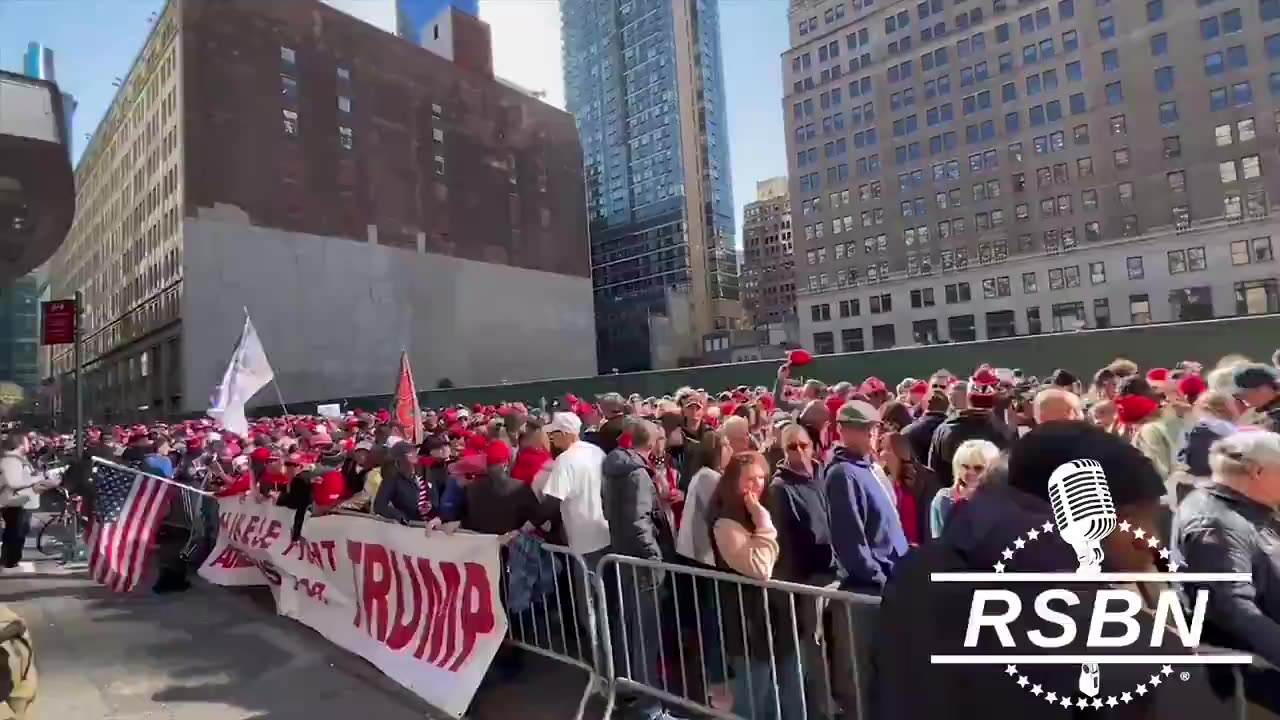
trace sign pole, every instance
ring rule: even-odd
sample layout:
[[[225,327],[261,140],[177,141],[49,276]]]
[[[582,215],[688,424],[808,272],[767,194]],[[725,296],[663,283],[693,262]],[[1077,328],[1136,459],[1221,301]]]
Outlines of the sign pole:
[[[83,394],[83,384],[82,345],[83,339],[82,322],[82,312],[83,294],[80,290],[75,292],[75,322],[73,356],[73,361],[75,368],[75,439],[77,458],[82,458],[85,451],[84,441]]]

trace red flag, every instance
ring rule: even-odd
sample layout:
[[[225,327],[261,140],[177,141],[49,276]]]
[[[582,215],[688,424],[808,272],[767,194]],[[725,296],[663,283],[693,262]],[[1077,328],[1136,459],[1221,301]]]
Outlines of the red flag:
[[[391,410],[395,423],[402,427],[407,434],[406,439],[415,444],[421,444],[424,439],[424,431],[421,415],[421,411],[411,371],[407,352],[402,351],[399,374],[395,393],[393,406]]]

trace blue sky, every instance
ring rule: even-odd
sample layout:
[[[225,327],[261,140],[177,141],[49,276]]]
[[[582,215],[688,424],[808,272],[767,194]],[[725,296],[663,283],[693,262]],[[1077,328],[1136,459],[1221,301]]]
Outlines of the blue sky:
[[[93,131],[114,94],[113,78],[124,75],[147,34],[149,16],[163,8],[163,0],[0,0],[0,69],[18,71],[28,41],[37,40],[54,49],[59,85],[80,101],[73,125],[76,154],[84,147],[85,134]],[[737,220],[741,223],[741,207],[754,198],[756,181],[786,172],[781,100],[780,54],[787,48],[786,0],[720,0],[733,186]],[[481,17],[493,26],[496,72],[528,88],[546,91],[550,102],[563,106],[562,78],[560,73],[558,4],[553,0],[480,0]],[[356,13],[367,0],[333,0],[335,5],[346,3]]]

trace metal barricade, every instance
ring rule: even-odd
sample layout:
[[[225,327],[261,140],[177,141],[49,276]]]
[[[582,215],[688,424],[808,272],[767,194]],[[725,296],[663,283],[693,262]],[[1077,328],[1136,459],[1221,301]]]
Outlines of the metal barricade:
[[[870,718],[870,628],[877,621],[880,599],[824,587],[758,580],[707,569],[608,555],[601,560],[595,578],[596,592],[604,612],[600,661],[607,692],[606,718],[611,717],[620,691],[636,693],[638,703],[666,702],[714,717],[754,720],[857,720]]]
[[[602,685],[598,669],[602,653],[597,625],[597,604],[594,596],[592,575],[584,559],[565,547],[547,544],[529,536],[518,536],[504,547],[501,588],[503,603],[508,615],[507,645],[561,662],[586,671],[587,680],[573,720],[581,720],[592,691]]]

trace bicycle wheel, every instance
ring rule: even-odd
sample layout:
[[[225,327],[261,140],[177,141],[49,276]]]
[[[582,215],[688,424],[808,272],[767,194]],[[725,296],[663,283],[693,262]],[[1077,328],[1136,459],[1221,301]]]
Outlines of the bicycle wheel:
[[[47,556],[62,557],[67,549],[73,547],[76,543],[76,529],[74,521],[65,515],[59,515],[52,518],[41,527],[36,539],[36,547],[39,552]]]

